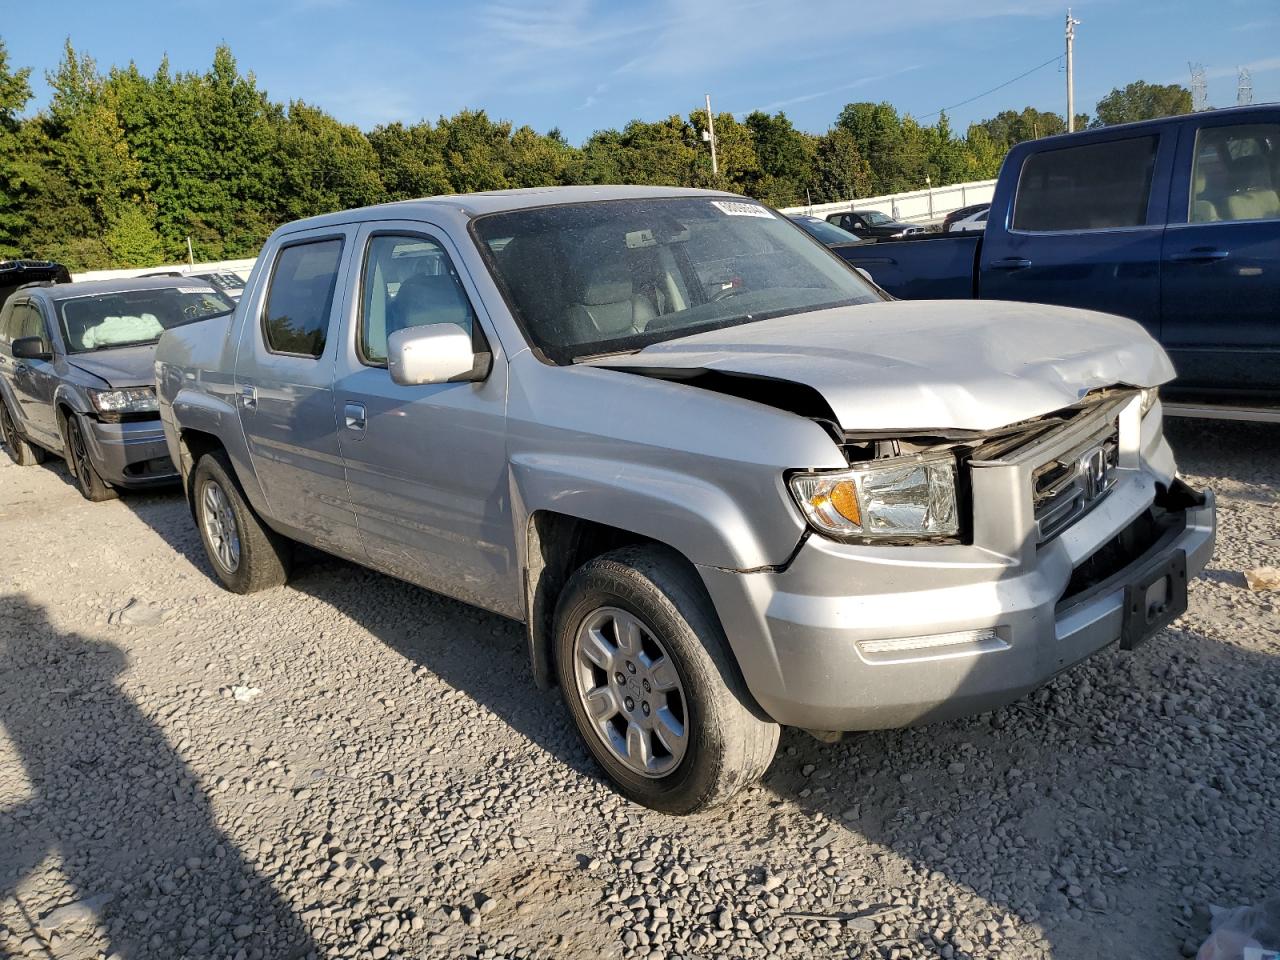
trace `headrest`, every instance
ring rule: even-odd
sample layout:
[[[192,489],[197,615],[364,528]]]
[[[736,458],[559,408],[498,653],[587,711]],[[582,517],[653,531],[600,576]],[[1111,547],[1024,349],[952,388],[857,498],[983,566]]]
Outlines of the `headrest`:
[[[629,271],[624,260],[611,258],[604,261],[593,264],[586,270],[585,280],[580,300],[584,305],[600,305],[628,301],[632,297],[633,287]]]

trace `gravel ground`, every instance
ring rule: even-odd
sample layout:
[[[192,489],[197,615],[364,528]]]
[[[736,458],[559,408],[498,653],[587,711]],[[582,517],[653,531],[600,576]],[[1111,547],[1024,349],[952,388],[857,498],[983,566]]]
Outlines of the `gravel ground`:
[[[724,810],[681,821],[622,802],[601,782],[556,695],[532,689],[518,625],[331,558],[306,557],[290,587],[245,599],[213,584],[184,504],[176,493],[134,495],[96,506],[80,499],[60,466],[0,470],[0,952],[12,957],[861,957],[1174,958],[1204,936],[1206,905],[1252,902],[1277,889],[1280,872],[1280,628],[1275,593],[1250,593],[1241,572],[1280,556],[1280,428],[1182,423],[1170,427],[1186,473],[1219,492],[1221,533],[1211,570],[1192,586],[1190,613],[1134,654],[1106,652],[1007,710],[959,722],[854,737],[830,747],[788,730],[767,778]]]

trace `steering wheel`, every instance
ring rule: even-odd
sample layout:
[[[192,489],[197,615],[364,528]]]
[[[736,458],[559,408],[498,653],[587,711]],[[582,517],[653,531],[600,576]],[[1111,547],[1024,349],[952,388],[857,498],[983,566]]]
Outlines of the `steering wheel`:
[[[711,302],[718,302],[747,292],[746,287],[736,286],[729,286],[712,295]]]

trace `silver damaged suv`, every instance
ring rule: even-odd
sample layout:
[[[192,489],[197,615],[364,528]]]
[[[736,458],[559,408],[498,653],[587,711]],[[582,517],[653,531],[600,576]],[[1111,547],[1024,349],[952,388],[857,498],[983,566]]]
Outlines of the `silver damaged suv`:
[[[893,302],[787,219],[752,201],[724,193],[637,187],[577,187],[443,197],[338,213],[282,226],[266,243],[234,316],[173,329],[160,338],[156,374],[161,417],[215,575],[242,593],[285,583],[295,540],[527,623],[531,679],[561,686],[568,711],[593,755],[624,795],[655,808],[684,814],[724,800],[765,772],[785,723],[830,739],[845,731],[922,723],[1002,705],[1110,644],[1132,647],[1177,617],[1214,544],[1214,499],[1180,481],[1163,435],[1157,387],[1175,374],[1163,351],[1136,323],[1098,313],[1004,302]]]

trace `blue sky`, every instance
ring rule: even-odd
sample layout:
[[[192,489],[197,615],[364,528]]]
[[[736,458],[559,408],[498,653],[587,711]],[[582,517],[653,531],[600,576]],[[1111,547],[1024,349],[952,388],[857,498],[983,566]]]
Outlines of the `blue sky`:
[[[711,92],[716,111],[785,110],[800,128],[823,132],[846,101],[886,100],[922,119],[998,85],[1062,52],[1065,4],[1059,0],[913,0],[869,3],[852,0],[558,0],[216,0],[49,0],[12,5],[0,31],[15,65],[34,66],[38,106],[48,96],[42,73],[57,64],[65,36],[104,65],[134,62],[150,73],[166,52],[176,69],[206,69],[217,41],[228,41],[240,62],[276,100],[304,99],[364,128],[394,120],[434,119],[468,106],[542,130],[558,127],[576,144],[600,128],[691,111]],[[1274,0],[1087,0],[1073,6],[1079,20],[1076,62],[1077,111],[1088,111],[1110,88],[1137,79],[1188,84],[1188,60],[1204,64],[1212,106],[1235,103],[1237,65],[1251,66],[1255,102],[1280,100],[1280,3]],[[1059,64],[1051,64],[996,92],[949,112],[957,130],[1010,106],[1065,111],[1065,80]]]

